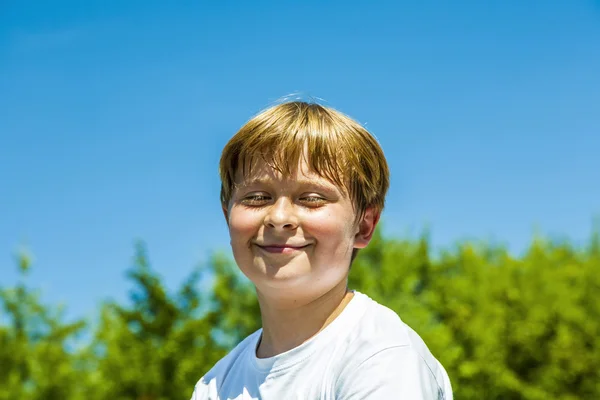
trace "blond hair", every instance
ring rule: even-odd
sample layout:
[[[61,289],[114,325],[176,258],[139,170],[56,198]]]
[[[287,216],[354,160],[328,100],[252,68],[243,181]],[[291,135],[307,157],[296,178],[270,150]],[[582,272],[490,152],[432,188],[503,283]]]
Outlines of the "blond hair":
[[[245,178],[251,173],[252,166],[258,161],[262,161],[285,176],[289,176],[297,167],[301,157],[305,157],[308,165],[316,174],[327,179],[350,196],[359,217],[367,208],[372,207],[380,213],[384,208],[385,198],[389,185],[389,170],[383,151],[375,138],[357,122],[345,115],[333,109],[319,104],[300,101],[292,101],[270,107],[250,120],[228,141],[221,155],[219,171],[221,180],[221,202],[225,207],[229,204],[236,181],[236,173],[241,172]]]

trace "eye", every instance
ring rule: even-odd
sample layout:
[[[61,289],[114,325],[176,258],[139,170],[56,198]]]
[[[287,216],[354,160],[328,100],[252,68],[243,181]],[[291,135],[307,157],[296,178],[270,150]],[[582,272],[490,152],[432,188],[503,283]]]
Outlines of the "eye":
[[[262,194],[254,194],[256,195],[251,195],[247,196],[241,200],[241,203],[245,205],[252,206],[261,206],[266,204],[270,199],[270,197]]]
[[[300,201],[312,207],[317,207],[322,205],[326,203],[326,199],[323,198],[318,196],[305,196],[300,199]]]

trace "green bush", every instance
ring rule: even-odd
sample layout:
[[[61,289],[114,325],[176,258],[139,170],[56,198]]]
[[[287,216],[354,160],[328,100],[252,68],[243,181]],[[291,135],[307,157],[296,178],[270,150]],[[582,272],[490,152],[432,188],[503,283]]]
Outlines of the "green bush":
[[[386,240],[378,236],[373,246],[365,249],[353,267],[350,282],[351,287],[359,288],[396,311],[402,319],[420,333],[433,352],[447,368],[453,384],[456,399],[600,399],[600,242],[595,234],[587,249],[576,249],[568,243],[555,243],[535,240],[523,257],[514,258],[505,249],[467,243],[460,245],[453,251],[445,251],[433,259],[426,238],[415,241]]]
[[[596,233],[586,248],[578,248],[568,242],[558,243],[536,239],[523,256],[515,257],[501,247],[467,242],[434,254],[426,236],[413,240],[385,238],[378,231],[371,245],[360,252],[351,269],[349,285],[393,309],[421,335],[449,372],[457,399],[600,399],[600,241]],[[119,399],[150,400],[188,398],[196,381],[237,342],[260,326],[260,315],[253,288],[227,256],[216,255],[205,265],[194,270],[175,293],[169,293],[151,268],[144,245],[135,248],[134,266],[127,273],[133,285],[129,304],[104,303],[99,310],[100,316],[93,329],[82,321],[66,324],[59,309],[41,303],[35,291],[24,283],[29,264],[27,257],[18,258],[24,281],[13,288],[0,288],[0,399],[90,400]],[[85,331],[93,337],[83,346],[72,346],[72,341]]]

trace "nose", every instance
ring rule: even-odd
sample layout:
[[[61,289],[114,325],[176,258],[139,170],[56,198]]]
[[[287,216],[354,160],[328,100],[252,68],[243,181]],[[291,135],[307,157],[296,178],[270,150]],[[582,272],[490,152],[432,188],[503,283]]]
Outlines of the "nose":
[[[265,226],[279,230],[293,230],[297,228],[298,224],[298,219],[291,201],[285,197],[281,197],[272,205],[264,219]]]

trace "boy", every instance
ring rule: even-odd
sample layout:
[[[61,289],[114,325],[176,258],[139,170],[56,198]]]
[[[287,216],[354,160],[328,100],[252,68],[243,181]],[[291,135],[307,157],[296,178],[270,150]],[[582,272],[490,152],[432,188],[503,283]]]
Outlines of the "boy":
[[[445,370],[433,356],[419,336],[392,311],[361,293],[347,289],[347,279],[352,261],[359,250],[368,244],[379,220],[389,183],[388,167],[382,150],[376,140],[359,124],[341,113],[321,105],[296,101],[274,106],[250,120],[225,146],[220,160],[221,203],[229,231],[234,258],[240,269],[255,285],[261,312],[262,328],[246,338],[199,380],[192,395],[192,400],[259,399],[355,400],[360,399],[452,399],[451,386]]]

